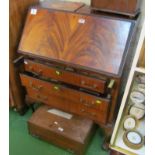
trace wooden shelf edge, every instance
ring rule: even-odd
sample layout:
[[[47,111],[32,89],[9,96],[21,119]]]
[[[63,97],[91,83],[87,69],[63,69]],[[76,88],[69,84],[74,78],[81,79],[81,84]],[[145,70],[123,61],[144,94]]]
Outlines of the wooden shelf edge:
[[[119,152],[126,155],[138,155],[136,154],[135,154],[129,151],[122,149],[122,148],[111,145],[110,144],[110,148],[115,151]]]
[[[145,68],[137,67],[135,69],[136,73],[137,72],[145,74]]]

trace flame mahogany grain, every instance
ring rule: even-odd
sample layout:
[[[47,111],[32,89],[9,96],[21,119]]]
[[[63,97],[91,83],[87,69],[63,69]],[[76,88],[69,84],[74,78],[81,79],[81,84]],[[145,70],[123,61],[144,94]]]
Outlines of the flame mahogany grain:
[[[33,15],[29,12],[21,40],[18,50],[21,53],[32,55],[37,57],[41,57],[47,59],[54,60],[83,67],[87,69],[98,71],[104,73],[108,73],[116,75],[120,75],[122,69],[124,57],[126,54],[126,48],[132,27],[132,21],[111,19],[103,16],[99,17],[99,16],[84,15],[73,13],[59,11],[53,10],[41,9],[37,8],[37,14]]]

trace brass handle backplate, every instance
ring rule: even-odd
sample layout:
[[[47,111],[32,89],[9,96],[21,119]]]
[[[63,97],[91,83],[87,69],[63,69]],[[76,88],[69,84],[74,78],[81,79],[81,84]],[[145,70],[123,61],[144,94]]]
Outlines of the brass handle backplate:
[[[90,102],[82,98],[80,98],[80,102],[84,104],[85,106],[89,107],[93,107],[94,105],[98,105],[102,104],[102,101],[98,99],[94,101]]]

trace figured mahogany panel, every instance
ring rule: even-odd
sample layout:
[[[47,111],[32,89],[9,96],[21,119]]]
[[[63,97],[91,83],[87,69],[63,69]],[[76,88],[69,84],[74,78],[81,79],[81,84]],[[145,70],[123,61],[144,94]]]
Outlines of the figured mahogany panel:
[[[37,10],[36,14],[31,14],[31,9],[29,13],[19,47],[19,52],[32,56],[44,58],[49,60],[53,60],[74,65],[88,69],[104,73],[108,73],[117,75],[121,74],[121,71],[123,67],[123,63],[126,52],[127,45],[130,37],[129,36],[131,31],[132,25],[131,21],[115,19],[110,18],[102,16],[82,15],[73,13],[42,9],[36,8]]]
[[[43,76],[48,78],[52,78],[52,79],[64,82],[77,86],[91,90],[101,93],[104,93],[106,89],[106,80],[101,80],[94,78],[93,78],[86,76],[81,75],[74,72],[67,71],[50,66],[40,63],[26,59],[24,61],[24,65],[25,71],[36,73],[41,76]]]

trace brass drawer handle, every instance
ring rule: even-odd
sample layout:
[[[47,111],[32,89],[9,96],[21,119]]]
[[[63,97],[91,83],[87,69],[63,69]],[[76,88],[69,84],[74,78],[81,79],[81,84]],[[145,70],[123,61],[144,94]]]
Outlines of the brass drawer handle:
[[[97,99],[97,100],[90,102],[82,98],[80,98],[80,102],[84,104],[84,105],[88,107],[92,107],[96,105],[100,105],[102,102],[102,101]]]
[[[57,91],[60,90],[60,86],[57,86],[57,85],[52,88]]]
[[[92,89],[97,88],[97,85],[95,84],[91,85],[93,86],[86,84],[86,83],[83,79],[81,82],[81,85],[86,86],[88,88]]]
[[[59,71],[57,70],[55,71],[56,75],[60,76],[62,73]]]

